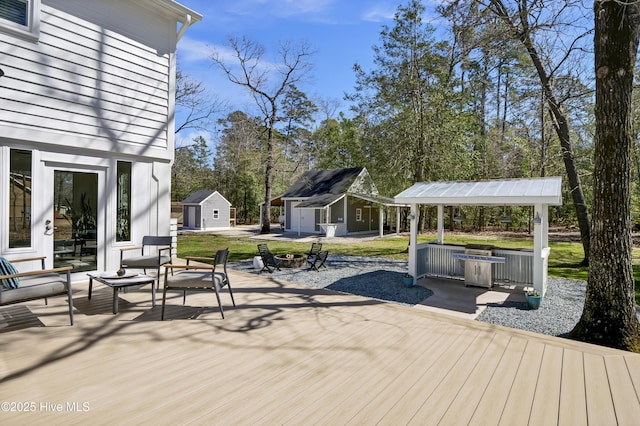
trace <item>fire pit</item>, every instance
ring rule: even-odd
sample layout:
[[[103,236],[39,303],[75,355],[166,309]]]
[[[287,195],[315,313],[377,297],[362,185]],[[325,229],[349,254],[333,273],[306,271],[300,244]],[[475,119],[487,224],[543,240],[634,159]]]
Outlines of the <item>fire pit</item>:
[[[305,265],[308,257],[304,254],[287,254],[285,255],[278,255],[274,256],[276,260],[283,262],[279,266],[286,268],[299,268]]]

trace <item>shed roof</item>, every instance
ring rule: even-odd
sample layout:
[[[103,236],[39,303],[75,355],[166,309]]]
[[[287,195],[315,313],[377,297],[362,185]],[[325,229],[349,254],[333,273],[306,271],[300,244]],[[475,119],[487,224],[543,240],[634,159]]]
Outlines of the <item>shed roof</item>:
[[[416,183],[394,197],[395,203],[404,204],[461,205],[530,205],[539,204],[562,205],[561,177],[543,177],[541,178],[497,179],[478,181],[421,182]]]
[[[223,200],[230,205],[232,204],[223,196],[217,191],[213,190],[198,190],[193,193],[182,202],[183,204],[187,204],[191,205],[196,204],[200,204],[205,201],[209,198],[218,193],[219,198]]]
[[[210,196],[216,192],[213,190],[198,190],[191,194],[184,200],[183,199],[183,204],[198,204],[205,200]]]
[[[328,170],[316,169],[305,172],[298,181],[297,181],[280,197],[285,198],[306,198],[321,195],[332,194],[337,195],[346,193],[364,169],[363,167],[353,167],[355,168],[334,169]]]

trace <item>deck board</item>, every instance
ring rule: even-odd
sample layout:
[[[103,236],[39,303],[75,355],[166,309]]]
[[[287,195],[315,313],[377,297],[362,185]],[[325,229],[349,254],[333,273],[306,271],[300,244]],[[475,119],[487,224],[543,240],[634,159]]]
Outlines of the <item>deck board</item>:
[[[510,340],[503,354],[497,367],[483,392],[482,396],[469,423],[471,425],[499,424],[501,415],[514,383],[517,371],[522,359],[527,343],[526,339],[515,336],[510,336]]]
[[[615,418],[615,410],[611,396],[607,370],[604,357],[587,354],[584,354],[585,382],[585,394],[587,409],[587,416],[592,424],[603,424],[608,419]],[[623,382],[619,383],[624,386]]]
[[[583,360],[583,355],[581,352],[569,349],[565,349],[563,353],[560,394],[559,416],[558,420],[559,424],[588,424],[585,390],[585,368]]]
[[[46,404],[33,413],[4,412],[1,416],[3,424],[112,424],[116,423],[198,424],[214,422],[221,424],[506,424],[634,424],[640,416],[640,355],[490,325],[415,308],[281,282],[264,275],[231,272],[237,306],[232,308],[228,293],[222,293],[226,319],[221,319],[214,294],[190,294],[184,307],[180,293],[168,294],[167,321],[160,321],[160,305],[152,309],[149,286],[122,293],[119,314],[111,314],[111,289],[96,286],[92,301],[87,300],[87,284],[75,285],[76,325],[69,326],[64,297],[50,298],[48,307],[38,301],[0,308],[0,388],[5,399]],[[88,412],[67,411],[67,402],[71,409],[88,404]],[[64,412],[54,412],[47,404],[63,404]]]

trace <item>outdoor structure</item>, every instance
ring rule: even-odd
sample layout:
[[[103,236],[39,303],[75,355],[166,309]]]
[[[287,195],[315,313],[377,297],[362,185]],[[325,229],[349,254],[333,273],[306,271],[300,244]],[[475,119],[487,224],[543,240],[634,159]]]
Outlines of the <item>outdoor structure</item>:
[[[176,45],[187,28],[202,19],[199,14],[171,0],[128,1],[124,0],[16,0],[3,2],[0,11],[0,59],[0,232],[0,255],[9,258],[47,256],[47,267],[73,264],[74,272],[118,269],[120,248],[137,245],[144,235],[168,235],[170,231],[170,174],[174,151],[174,124]]]
[[[211,190],[199,190],[190,195],[182,204],[183,208],[183,229],[206,230],[221,230],[228,229],[234,224],[235,218],[234,211],[231,207],[231,203],[217,191]]]
[[[465,277],[465,269],[473,268],[477,279],[484,285],[483,278],[493,279],[523,286],[532,286],[544,296],[547,280],[547,267],[550,250],[548,246],[548,206],[562,205],[561,177],[545,177],[541,178],[509,179],[461,182],[419,182],[394,197],[396,203],[406,203],[411,206],[410,225],[409,273],[416,279],[429,275],[433,275],[457,278]],[[468,247],[444,244],[444,206],[463,206],[465,205],[488,206],[532,206],[534,210],[533,226],[534,250],[495,249],[487,247],[485,253],[470,252]],[[417,223],[419,211],[418,205],[437,205],[437,242],[417,244]],[[466,265],[470,261],[476,263]]]
[[[284,231],[301,233],[322,234],[328,237],[343,236],[350,234],[377,232],[382,236],[384,220],[384,206],[394,206],[393,199],[379,195],[377,188],[366,168],[362,167],[326,170],[318,169],[308,171],[282,195],[273,199],[272,206],[277,205],[283,206],[281,221]],[[397,219],[396,230],[399,230],[399,213]]]

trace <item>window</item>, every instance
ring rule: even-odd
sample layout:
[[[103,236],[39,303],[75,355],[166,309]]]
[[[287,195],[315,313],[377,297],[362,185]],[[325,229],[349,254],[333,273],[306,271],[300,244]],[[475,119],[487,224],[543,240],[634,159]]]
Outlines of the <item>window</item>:
[[[28,23],[28,5],[27,1],[17,0],[2,0],[0,3],[0,16],[4,19],[26,27]]]
[[[39,18],[40,0],[0,0],[0,30],[22,37],[36,40],[39,36]]]
[[[116,241],[130,241],[131,231],[130,233],[131,217],[131,163],[129,162],[117,161],[117,212],[116,235]]]
[[[219,211],[218,209],[214,209],[213,212],[213,219],[219,219]]]
[[[356,217],[356,221],[358,222],[362,221],[362,209],[360,208],[356,208],[355,213]]]
[[[9,248],[31,247],[31,231],[32,179],[32,155],[31,151],[11,149],[10,154],[9,181]]]

